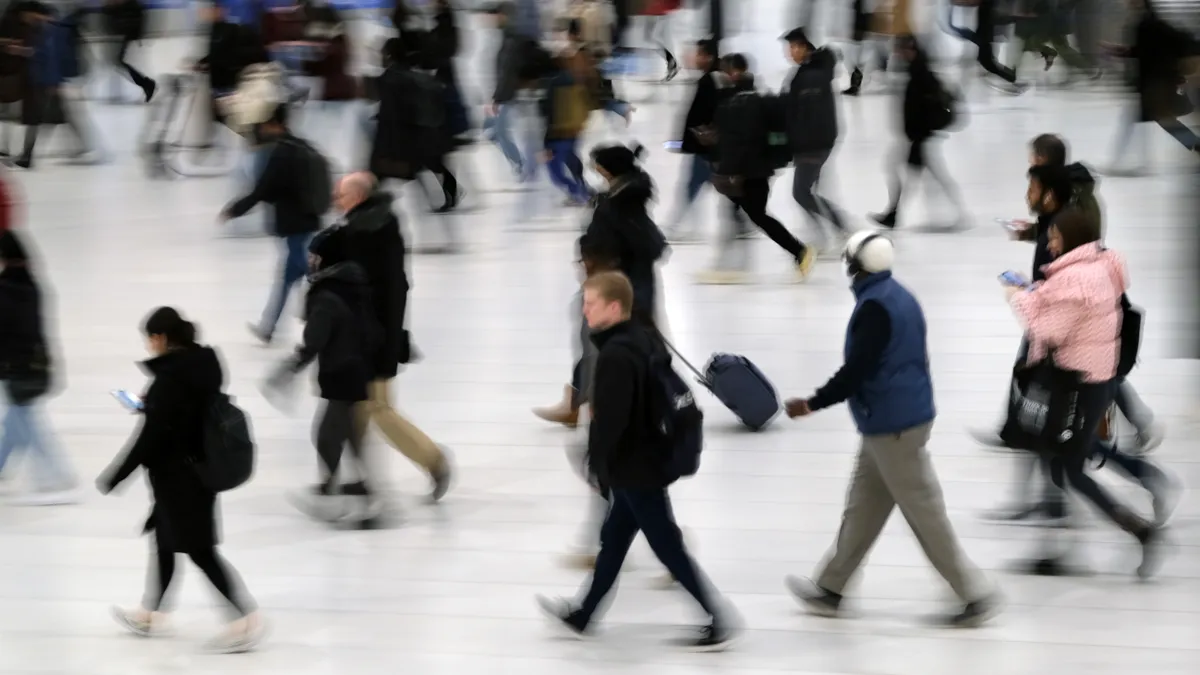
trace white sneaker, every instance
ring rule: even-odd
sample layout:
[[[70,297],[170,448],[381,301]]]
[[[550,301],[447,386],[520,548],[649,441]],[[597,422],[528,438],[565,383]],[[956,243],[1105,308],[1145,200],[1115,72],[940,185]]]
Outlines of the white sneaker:
[[[266,627],[258,612],[254,612],[244,618],[230,623],[224,631],[207,642],[204,646],[205,651],[216,654],[225,654],[244,653],[255,650],[266,636]]]
[[[112,616],[117,623],[123,628],[135,635],[148,638],[161,636],[167,633],[167,615],[160,612],[150,612],[140,607],[129,609],[113,606],[110,610]]]

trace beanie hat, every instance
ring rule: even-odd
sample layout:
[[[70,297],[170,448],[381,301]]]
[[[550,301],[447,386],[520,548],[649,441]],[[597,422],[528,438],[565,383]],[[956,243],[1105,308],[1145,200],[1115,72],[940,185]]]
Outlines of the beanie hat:
[[[639,170],[637,161],[643,153],[643,148],[639,145],[631,149],[623,145],[612,145],[595,148],[591,153],[593,163],[615,178],[625,176]]]
[[[22,263],[28,261],[28,254],[24,246],[16,234],[11,229],[0,233],[0,260],[9,263],[19,262]]]

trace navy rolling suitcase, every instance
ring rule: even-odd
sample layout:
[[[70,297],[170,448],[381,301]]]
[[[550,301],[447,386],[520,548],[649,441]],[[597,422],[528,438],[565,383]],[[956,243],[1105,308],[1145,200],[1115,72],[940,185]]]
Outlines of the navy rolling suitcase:
[[[708,389],[751,431],[761,431],[779,414],[781,407],[779,397],[774,387],[763,373],[746,356],[718,353],[711,357],[703,373],[698,370],[672,345],[664,339],[665,344],[696,377],[700,383]]]

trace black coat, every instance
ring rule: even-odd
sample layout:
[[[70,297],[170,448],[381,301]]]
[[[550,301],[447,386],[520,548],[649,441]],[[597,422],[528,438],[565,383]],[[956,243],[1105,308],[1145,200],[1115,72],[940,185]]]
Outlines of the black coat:
[[[193,467],[194,462],[203,457],[203,432],[205,411],[223,387],[223,372],[218,356],[211,347],[193,346],[172,351],[142,363],[143,367],[153,378],[143,397],[144,405],[142,425],[135,439],[125,455],[114,462],[102,475],[101,482],[110,490],[125,482],[138,467],[146,469],[154,506],[144,530],[156,532],[157,545],[178,552],[203,551],[219,543],[216,494],[204,486]]]
[[[591,402],[593,411],[588,434],[588,468],[603,487],[623,489],[663,489],[671,483],[668,462],[670,454],[650,413],[649,386],[649,363],[652,355],[666,348],[639,322],[627,321],[593,335],[593,341],[598,349]]]
[[[45,336],[42,309],[43,305],[41,292],[33,277],[23,268],[11,267],[0,270],[0,381],[9,381],[47,375],[50,371],[50,356]],[[41,369],[37,374],[33,372],[34,368]]]
[[[724,94],[724,99],[718,108],[715,119],[715,125],[718,137],[715,156],[716,160],[715,173],[728,176],[739,176],[745,178],[766,178],[774,175],[774,166],[769,157],[769,121],[772,101],[755,89],[753,80],[747,76]]]
[[[1133,43],[1126,55],[1136,60],[1137,81],[1136,86],[1139,96],[1140,113],[1139,120],[1145,122],[1168,118],[1174,119],[1191,110],[1177,90],[1183,82],[1180,66],[1181,59],[1197,54],[1197,44],[1194,38],[1164,21],[1153,11],[1145,10],[1134,28]]]
[[[396,376],[399,364],[409,363],[411,356],[409,335],[405,327],[407,301],[410,287],[406,271],[406,245],[399,221],[392,208],[393,196],[385,192],[377,192],[346,214],[344,227],[350,258],[362,268],[369,286],[373,313],[381,332],[379,336],[380,347],[372,363],[372,379],[390,379]]]
[[[311,214],[311,209],[301,191],[308,182],[306,164],[309,160],[306,142],[293,136],[287,135],[272,142],[269,149],[270,154],[263,171],[250,193],[230,204],[225,211],[232,218],[241,217],[260,202],[270,204],[274,209],[273,235],[280,237],[313,233],[320,229],[323,216]]]
[[[640,171],[612,185],[609,191],[598,195],[592,217],[580,243],[581,247],[590,239],[590,246],[608,253],[618,261],[619,268],[630,280],[634,290],[634,311],[644,316],[653,316],[656,291],[655,265],[665,252],[667,245],[664,236],[647,212],[647,204],[652,195],[653,186],[649,176]]]
[[[933,115],[933,106],[940,105],[940,100],[943,95],[942,85],[930,68],[928,61],[924,54],[918,53],[909,66],[909,77],[902,99],[902,116],[903,130],[907,139],[912,142],[921,142],[933,136],[936,131],[930,121]]]
[[[361,268],[355,263],[339,263],[312,276],[306,299],[303,342],[298,348],[289,369],[297,374],[316,359],[318,371],[317,380],[321,398],[334,401],[355,402],[366,400],[371,373],[370,361],[376,347],[377,333],[366,278]]]
[[[450,137],[446,129],[430,129],[420,125],[421,105],[445,105],[444,91],[434,97],[432,88],[441,86],[440,82],[425,74],[411,69],[401,64],[391,64],[378,79],[379,107],[376,118],[376,128],[371,150],[370,170],[380,178],[414,179],[421,169],[444,156],[450,148]]]
[[[832,51],[822,48],[813,52],[808,60],[797,67],[784,96],[785,123],[790,149],[794,155],[800,155],[831,152],[838,138],[838,115],[833,87],[834,70],[838,59]]]
[[[702,127],[709,127],[713,125],[718,106],[721,100],[717,79],[724,77],[719,70],[714,69],[705,74],[697,83],[693,99],[685,117],[683,128],[681,135],[681,153],[707,155],[711,153],[712,148],[704,145],[700,142],[693,130]]]

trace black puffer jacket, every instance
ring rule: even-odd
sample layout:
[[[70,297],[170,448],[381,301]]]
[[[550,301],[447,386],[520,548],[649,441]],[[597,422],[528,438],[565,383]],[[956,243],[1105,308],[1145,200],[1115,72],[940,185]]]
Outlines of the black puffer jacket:
[[[653,184],[649,175],[640,170],[615,181],[608,191],[599,195],[591,220],[580,242],[580,246],[595,246],[599,250],[611,251],[617,256],[619,268],[630,280],[634,289],[634,310],[647,316],[653,315],[656,292],[654,265],[662,258],[667,246],[665,237],[647,212],[647,204],[653,196]]]
[[[399,364],[408,363],[411,357],[409,334],[405,328],[407,300],[410,287],[406,270],[406,247],[399,221],[392,209],[393,195],[381,191],[374,194],[346,214],[344,227],[349,257],[362,268],[369,288],[374,317],[381,330],[379,349],[372,363],[372,378],[377,379],[390,379],[396,376]]]
[[[832,150],[838,138],[838,115],[833,87],[834,70],[837,64],[837,58],[834,52],[825,48],[814,50],[808,60],[797,67],[784,96],[786,127],[789,145],[793,154],[798,155],[817,153],[826,153]]]
[[[723,92],[724,99],[718,108],[715,118],[715,125],[718,137],[715,156],[716,160],[715,173],[728,176],[739,176],[745,178],[766,178],[774,175],[774,166],[769,157],[769,123],[771,111],[771,104],[764,95],[756,91],[753,77],[747,74],[730,89]]]
[[[936,131],[930,121],[934,116],[933,107],[939,104],[944,91],[940,82],[930,67],[927,57],[922,51],[918,51],[917,55],[909,65],[909,78],[902,98],[902,118],[904,134],[912,142],[921,142],[933,136]]]
[[[142,363],[143,369],[154,378],[145,393],[142,425],[129,450],[103,473],[100,481],[109,491],[127,480],[137,468],[142,467],[147,471],[154,503],[144,531],[156,531],[157,545],[178,552],[203,551],[217,544],[219,539],[216,512],[216,494],[204,486],[194,468],[193,463],[203,456],[203,433],[205,412],[223,385],[223,372],[218,356],[212,348],[196,345],[171,351]]]
[[[315,360],[318,364],[317,380],[321,398],[340,402],[356,402],[366,400],[368,384],[371,378],[371,355],[375,351],[378,331],[375,321],[365,274],[356,263],[340,263],[321,271],[311,277],[306,302],[303,344],[298,347],[289,369],[297,374]]]

